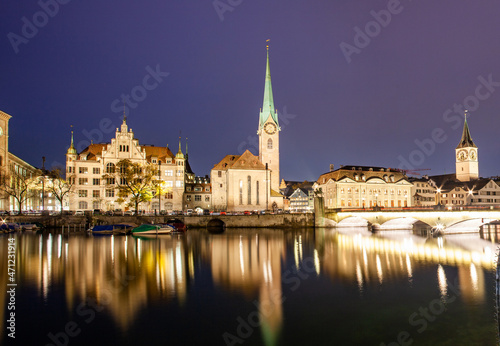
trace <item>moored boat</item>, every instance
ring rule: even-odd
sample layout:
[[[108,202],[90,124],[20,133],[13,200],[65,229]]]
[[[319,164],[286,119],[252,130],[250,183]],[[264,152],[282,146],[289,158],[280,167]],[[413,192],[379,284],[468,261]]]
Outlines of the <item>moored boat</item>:
[[[128,224],[113,224],[111,225],[96,225],[90,230],[89,230],[92,234],[97,235],[102,234],[100,235],[121,234],[128,234],[133,228],[133,226]]]
[[[166,224],[144,224],[138,227],[137,227],[132,230],[132,235],[144,235],[148,234],[153,235],[163,234],[167,234],[171,233],[175,231],[175,228],[170,225]]]
[[[173,227],[176,233],[177,232],[186,232],[187,228],[185,224],[180,220],[178,219],[169,219],[167,222],[167,224]]]

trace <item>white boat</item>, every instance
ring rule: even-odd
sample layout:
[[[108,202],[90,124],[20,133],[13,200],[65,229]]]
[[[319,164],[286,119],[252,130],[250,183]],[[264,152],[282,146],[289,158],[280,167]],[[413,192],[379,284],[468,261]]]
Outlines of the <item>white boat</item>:
[[[175,229],[175,228],[167,224],[144,224],[138,227],[137,227],[132,230],[132,235],[144,235],[148,234],[150,235],[167,234],[171,233],[176,230]]]

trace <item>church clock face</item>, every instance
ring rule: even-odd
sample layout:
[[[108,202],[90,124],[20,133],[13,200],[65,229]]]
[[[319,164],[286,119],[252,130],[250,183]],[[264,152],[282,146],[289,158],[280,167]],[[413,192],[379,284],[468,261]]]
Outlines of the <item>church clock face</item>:
[[[274,134],[276,131],[276,125],[272,123],[267,123],[264,128],[265,132],[270,135]]]
[[[463,150],[460,150],[457,154],[457,158],[459,161],[463,161],[467,159],[468,153],[467,155],[467,151]]]
[[[476,160],[477,155],[475,150],[471,150],[469,154],[470,159],[472,160]]]

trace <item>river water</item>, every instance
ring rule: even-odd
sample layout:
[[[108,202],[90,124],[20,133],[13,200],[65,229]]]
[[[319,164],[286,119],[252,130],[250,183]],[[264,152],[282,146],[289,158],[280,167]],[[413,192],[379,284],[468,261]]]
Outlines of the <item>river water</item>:
[[[185,234],[145,238],[126,236],[95,236],[80,234],[17,234],[0,236],[0,303],[0,316],[3,323],[0,339],[3,344],[34,345],[363,345],[498,345],[498,330],[495,283],[495,254],[499,237],[495,230],[488,234],[450,235],[437,239],[415,235],[410,231],[389,231],[373,234],[366,229],[318,230],[233,229],[221,234],[211,234],[206,231],[190,230]],[[10,317],[12,297],[7,291],[15,286],[15,341],[5,322]],[[15,276],[8,276],[8,243],[15,244]]]

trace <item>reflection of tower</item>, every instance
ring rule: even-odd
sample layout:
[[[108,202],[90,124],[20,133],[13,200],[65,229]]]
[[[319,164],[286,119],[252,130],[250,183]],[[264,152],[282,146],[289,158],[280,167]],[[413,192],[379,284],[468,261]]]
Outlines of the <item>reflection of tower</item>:
[[[460,181],[469,181],[474,180],[479,178],[478,167],[478,148],[474,143],[471,137],[467,121],[467,113],[466,111],[463,131],[461,140],[456,149],[456,178]]]
[[[267,164],[271,172],[271,187],[274,191],[279,192],[279,133],[281,130],[278,120],[278,114],[274,107],[269,60],[269,47],[267,47],[267,58],[265,84],[263,106],[260,113],[259,125],[257,133],[259,136],[259,160],[265,165]]]
[[[259,295],[257,308],[261,317],[264,342],[269,345],[275,344],[280,331],[283,319],[282,294],[281,260],[284,255],[283,233],[273,231],[272,234],[260,233],[254,236],[237,236],[213,237],[210,250],[212,273],[213,280],[216,284],[223,285],[228,289],[233,291],[237,289],[249,296],[258,289]]]

